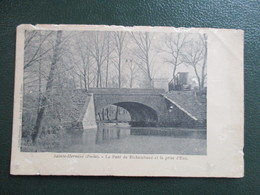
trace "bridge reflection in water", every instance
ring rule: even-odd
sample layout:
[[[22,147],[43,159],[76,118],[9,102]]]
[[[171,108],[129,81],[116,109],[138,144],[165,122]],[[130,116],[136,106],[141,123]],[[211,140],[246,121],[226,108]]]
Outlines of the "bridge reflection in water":
[[[127,123],[116,124],[108,123],[110,124],[101,123],[97,129],[85,129],[82,134],[75,135],[69,139],[70,146],[63,149],[64,152],[91,153],[115,153],[138,154],[172,154],[195,155],[206,155],[206,133],[205,129],[187,129],[175,128],[153,127],[138,127],[134,128],[129,126]]]

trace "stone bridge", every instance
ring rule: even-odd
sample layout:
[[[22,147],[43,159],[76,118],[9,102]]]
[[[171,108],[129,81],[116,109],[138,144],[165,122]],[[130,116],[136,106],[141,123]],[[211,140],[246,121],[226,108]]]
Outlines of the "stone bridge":
[[[100,112],[103,108],[109,105],[114,105],[119,106],[127,110],[131,117],[131,121],[136,122],[148,122],[148,123],[152,122],[157,123],[157,122],[162,123],[167,122],[167,116],[168,110],[167,105],[164,98],[162,94],[165,92],[163,89],[143,89],[123,88],[117,89],[119,88],[90,88],[87,93],[92,93],[94,98],[95,112],[96,113]]]
[[[96,121],[97,113],[101,113],[102,109],[110,105],[120,106],[129,112],[132,124],[144,124],[145,126],[149,125],[174,127],[205,128],[205,123],[201,120],[199,115],[194,115],[197,110],[207,110],[204,108],[194,107],[194,98],[187,92],[165,93],[164,89],[151,89],[113,88],[90,88],[87,90],[77,90],[75,94],[77,105],[78,114],[75,124],[84,129],[92,127],[96,127]],[[195,109],[189,111],[188,107]]]

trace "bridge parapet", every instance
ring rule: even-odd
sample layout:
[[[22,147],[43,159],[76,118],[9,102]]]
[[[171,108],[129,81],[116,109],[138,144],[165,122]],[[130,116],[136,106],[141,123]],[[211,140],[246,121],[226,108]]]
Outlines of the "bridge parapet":
[[[88,91],[89,93],[98,94],[122,94],[126,95],[129,94],[134,94],[136,95],[141,94],[141,95],[145,94],[158,95],[165,93],[165,90],[163,89],[157,89],[139,88],[89,88]]]

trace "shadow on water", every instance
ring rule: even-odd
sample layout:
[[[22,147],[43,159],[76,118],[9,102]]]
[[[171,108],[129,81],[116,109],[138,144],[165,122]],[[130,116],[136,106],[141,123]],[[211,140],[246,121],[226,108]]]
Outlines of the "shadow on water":
[[[80,141],[77,139],[83,139],[83,143],[84,142],[92,143],[91,142],[98,144],[111,141],[114,140],[122,139],[131,136],[133,137],[138,136],[154,136],[171,137],[175,138],[198,139],[206,139],[206,130],[204,129],[186,129],[176,128],[154,127],[131,127],[129,124],[125,123],[100,123],[97,129],[85,129],[82,136],[75,135],[77,141]]]
[[[206,141],[206,130],[202,129],[187,129],[163,127],[132,127],[127,123],[105,123],[98,125],[98,128],[88,129],[84,129],[83,131],[79,131],[72,129],[63,135],[61,139],[55,141],[59,143],[55,145],[49,143],[50,147],[46,147],[46,144],[36,151],[43,152],[64,152],[71,153],[69,152],[84,153],[115,153],[138,154],[175,154],[206,155],[207,142]],[[29,146],[21,151],[35,151],[34,148],[30,148]],[[50,143],[56,140],[52,139]]]
[[[128,136],[131,135],[131,131],[130,126],[126,124],[117,125],[115,124],[109,125],[105,124],[107,125],[99,125],[97,130],[96,137],[96,143],[100,143],[111,140],[116,139],[120,139]]]
[[[206,130],[200,129],[202,130],[196,129],[188,129],[170,128],[132,128],[131,131],[131,135],[137,135],[156,136],[169,136],[177,138],[184,138],[201,139],[206,139]]]
[[[63,149],[63,151],[70,152],[102,153],[124,153],[147,154],[177,154],[206,155],[206,130],[202,129],[185,129],[177,128],[155,127],[132,127],[127,123],[100,123],[96,129],[86,129],[80,134],[72,134],[69,141],[70,143],[68,147]]]

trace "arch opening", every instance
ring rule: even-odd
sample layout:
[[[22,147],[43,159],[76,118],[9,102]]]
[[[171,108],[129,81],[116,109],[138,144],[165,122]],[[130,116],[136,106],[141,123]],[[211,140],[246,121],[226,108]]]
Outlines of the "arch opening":
[[[156,111],[148,106],[145,105],[140,103],[132,102],[120,102],[112,104],[111,104],[104,107],[96,113],[96,117],[98,122],[112,122],[110,123],[119,122],[127,122],[132,126],[156,126],[156,125],[158,121],[158,116]],[[120,116],[108,117],[110,116],[114,114],[115,114],[115,112]],[[117,109],[119,108],[119,113],[118,110],[115,111],[115,107]],[[109,116],[107,117],[101,117],[103,116]],[[120,115],[124,115],[123,117],[121,116]]]

